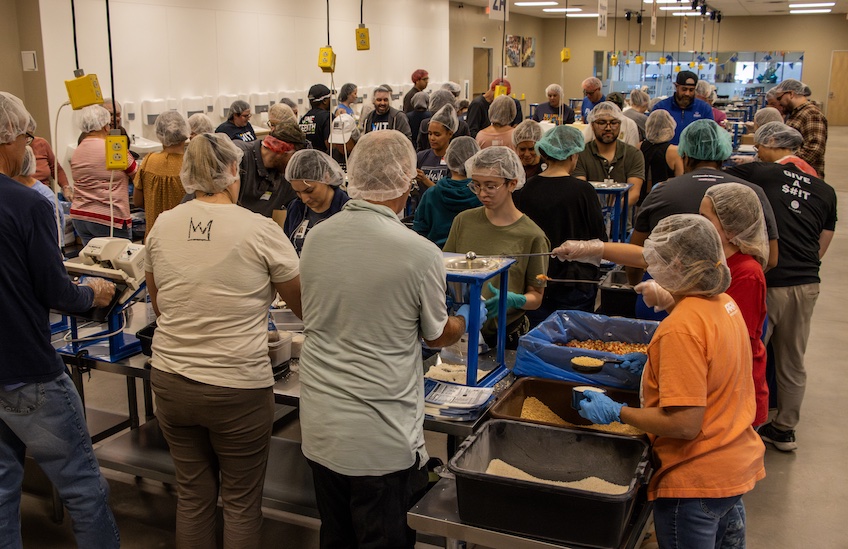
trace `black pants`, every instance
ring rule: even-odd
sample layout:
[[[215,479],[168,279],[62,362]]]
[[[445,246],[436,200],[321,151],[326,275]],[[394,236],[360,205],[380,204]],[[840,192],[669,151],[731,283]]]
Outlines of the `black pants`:
[[[505,349],[510,350],[515,350],[518,348],[519,338],[529,332],[530,328],[530,321],[527,315],[525,314],[506,326],[506,336]],[[489,347],[493,349],[497,348],[497,332],[491,333],[483,332],[484,340]]]
[[[321,520],[320,537],[320,549],[414,549],[416,533],[407,526],[407,512],[426,491],[428,476],[427,471],[416,458],[415,464],[408,469],[381,476],[349,476],[337,473],[315,462],[307,460],[312,469],[318,508]]]

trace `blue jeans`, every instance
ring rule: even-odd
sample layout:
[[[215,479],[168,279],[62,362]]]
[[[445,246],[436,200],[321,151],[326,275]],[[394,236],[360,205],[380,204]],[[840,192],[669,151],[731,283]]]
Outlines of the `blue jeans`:
[[[109,225],[75,219],[73,221],[74,229],[85,247],[92,238],[99,237],[107,237],[111,234]],[[116,228],[113,231],[113,237],[131,239],[131,228],[124,228],[120,229]]]
[[[745,549],[745,510],[740,495],[726,498],[687,498],[683,499],[659,498],[655,501],[653,512],[658,543],[661,549]]]
[[[120,544],[118,529],[108,503],[108,485],[101,475],[98,463],[94,455],[79,395],[69,376],[64,372],[51,381],[30,383],[9,391],[0,386],[0,533],[0,549],[20,549],[22,545],[20,529],[20,508],[25,452],[35,459],[56,488],[72,519],[76,540],[79,547],[94,548],[118,548]]]

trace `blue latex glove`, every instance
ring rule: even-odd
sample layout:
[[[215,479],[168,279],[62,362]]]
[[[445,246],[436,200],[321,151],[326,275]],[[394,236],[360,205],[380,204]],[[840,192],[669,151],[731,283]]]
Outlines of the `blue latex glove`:
[[[456,316],[462,316],[465,320],[465,328],[467,332],[471,324],[470,321],[470,316],[471,310],[469,304],[464,304],[456,311]],[[480,326],[487,320],[487,308],[484,302],[480,302]]]
[[[485,301],[485,306],[488,312],[488,317],[495,318],[498,312],[499,294],[499,290],[490,283],[488,283],[488,287],[493,296]],[[507,308],[521,309],[526,303],[526,297],[522,294],[508,292],[506,302],[507,300]]]
[[[580,416],[596,424],[608,424],[614,422],[620,422],[620,411],[626,404],[619,403],[614,401],[604,394],[596,391],[584,391],[584,400],[580,401],[580,409],[578,412]]]
[[[614,364],[615,367],[625,369],[635,374],[641,374],[647,361],[647,356],[645,353],[635,352],[621,356],[624,362],[620,364]]]

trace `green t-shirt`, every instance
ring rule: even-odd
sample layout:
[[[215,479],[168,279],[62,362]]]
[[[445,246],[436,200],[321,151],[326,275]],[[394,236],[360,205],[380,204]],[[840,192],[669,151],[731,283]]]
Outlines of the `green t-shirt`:
[[[546,252],[551,250],[551,245],[544,233],[528,216],[522,215],[520,219],[511,225],[502,227],[493,225],[486,216],[484,206],[460,212],[454,220],[447,240],[442,250],[446,252],[466,253],[473,250],[478,256]],[[534,257],[518,257],[508,272],[509,276],[508,288],[510,292],[525,294],[527,286],[544,287],[545,283],[535,277],[547,274],[548,256],[536,256]],[[518,309],[509,309],[507,315],[507,323],[511,324],[523,315],[525,311]],[[484,335],[494,334],[496,330],[496,319],[489,319],[483,329]],[[483,291],[484,299],[493,296],[485,284]],[[496,289],[499,284],[499,276],[489,280]]]

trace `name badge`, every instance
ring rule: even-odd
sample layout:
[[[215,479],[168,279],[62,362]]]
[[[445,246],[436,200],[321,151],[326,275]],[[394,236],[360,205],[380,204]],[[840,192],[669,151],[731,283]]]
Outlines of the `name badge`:
[[[271,191],[266,191],[260,198],[260,200],[270,200],[272,193]]]

